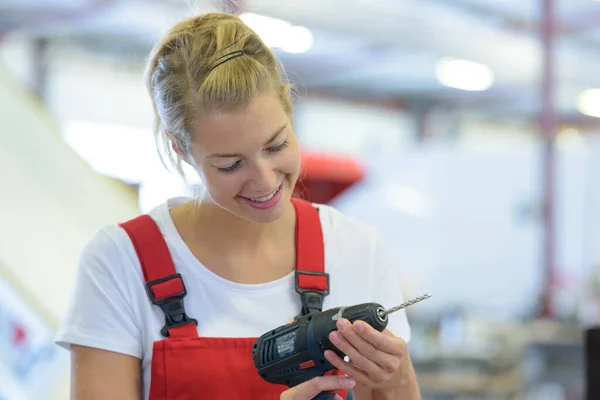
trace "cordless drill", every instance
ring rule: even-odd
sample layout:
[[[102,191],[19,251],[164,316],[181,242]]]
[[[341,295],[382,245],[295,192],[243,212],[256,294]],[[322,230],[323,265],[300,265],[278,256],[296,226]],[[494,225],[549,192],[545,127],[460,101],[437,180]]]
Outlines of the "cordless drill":
[[[324,375],[335,368],[324,356],[325,350],[332,350],[344,359],[344,354],[329,341],[329,334],[337,329],[336,324],[337,320],[344,318],[352,322],[362,320],[380,332],[386,328],[389,314],[403,308],[430,297],[430,295],[425,295],[388,310],[378,303],[365,303],[348,307],[340,307],[321,312],[311,313],[300,317],[292,322],[265,333],[253,344],[253,357],[254,363],[261,377],[268,382],[293,387],[313,378]],[[335,395],[331,392],[322,392],[314,399],[321,400],[331,400]]]

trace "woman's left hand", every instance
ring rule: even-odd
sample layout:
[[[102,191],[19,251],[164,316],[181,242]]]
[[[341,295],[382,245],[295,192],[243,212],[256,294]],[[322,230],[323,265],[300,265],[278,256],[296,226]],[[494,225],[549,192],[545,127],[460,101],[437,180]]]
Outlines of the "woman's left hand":
[[[381,333],[363,321],[355,321],[353,325],[346,319],[340,319],[337,323],[338,331],[330,332],[330,340],[336,347],[349,357],[350,362],[346,362],[334,352],[329,350],[325,352],[325,356],[330,363],[338,369],[361,384],[373,390],[380,390],[385,391],[397,389],[408,384],[414,375],[406,343],[403,339],[395,336],[387,329]]]

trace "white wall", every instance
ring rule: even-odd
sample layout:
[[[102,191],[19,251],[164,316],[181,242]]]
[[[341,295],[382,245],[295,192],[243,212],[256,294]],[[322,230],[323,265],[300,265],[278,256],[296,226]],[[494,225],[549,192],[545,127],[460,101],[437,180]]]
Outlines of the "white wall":
[[[50,61],[48,95],[47,102],[52,113],[58,121],[80,120],[114,124],[121,124],[146,128],[152,128],[152,112],[151,103],[143,82],[143,68],[142,64],[129,67],[98,58],[97,60],[85,58],[58,48]]]
[[[143,83],[143,64],[125,64],[102,56],[92,57],[55,42],[48,47],[48,70],[46,96],[48,107],[54,118],[60,123],[72,120],[80,120],[152,128],[152,111],[150,102]],[[32,42],[25,39],[5,40],[0,47],[0,62],[9,73],[27,85],[33,85]]]
[[[435,297],[419,308],[419,315],[437,316],[452,308],[459,308],[491,318],[511,318],[525,316],[533,311],[540,294],[542,273],[541,162],[542,149],[533,132],[509,132],[505,135],[487,135],[485,125],[479,125],[480,135],[471,132],[470,139],[457,143],[433,143],[391,156],[372,158],[367,163],[370,173],[366,181],[352,188],[334,202],[342,211],[375,226],[384,235],[412,296],[431,291]],[[579,301],[578,294],[592,267],[600,264],[600,140],[593,136],[585,138],[576,136],[571,140],[559,139],[556,157],[556,187],[555,196],[556,240],[555,255],[557,278],[554,282],[556,314],[563,317],[575,317]]]
[[[332,153],[350,155],[359,157],[366,156],[393,154],[413,145],[416,131],[415,120],[411,115],[401,109],[387,109],[373,105],[357,103],[341,100],[308,97],[310,98],[298,101],[294,114],[295,130],[304,149]]]
[[[586,218],[584,232],[585,241],[582,246],[585,254],[584,264],[590,267],[590,270],[600,271],[600,136],[597,132],[594,136],[590,136],[587,142],[589,145],[588,150],[590,154],[587,161],[587,167],[585,173],[585,200],[584,207],[586,211]]]

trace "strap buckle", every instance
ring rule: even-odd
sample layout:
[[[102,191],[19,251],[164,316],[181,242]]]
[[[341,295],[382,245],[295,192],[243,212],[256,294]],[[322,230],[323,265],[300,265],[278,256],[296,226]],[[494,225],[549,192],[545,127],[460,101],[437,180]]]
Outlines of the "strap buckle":
[[[325,296],[329,295],[330,291],[329,278],[329,273],[317,272],[301,270],[295,270],[295,291],[300,294],[302,305],[302,316],[314,312],[321,312],[322,310]],[[307,275],[323,277],[326,279],[326,290],[320,290],[312,288],[301,288],[299,284],[300,279],[300,275]]]
[[[197,326],[198,324],[197,320],[189,317],[186,313],[183,299],[187,294],[187,290],[181,274],[177,273],[163,278],[152,281],[146,283],[146,291],[152,303],[160,307],[165,316],[165,325],[161,330],[162,337],[170,337],[168,330],[181,326],[193,323]],[[177,293],[171,294],[166,297],[156,298],[152,287],[176,279],[177,279],[181,282],[182,291]]]

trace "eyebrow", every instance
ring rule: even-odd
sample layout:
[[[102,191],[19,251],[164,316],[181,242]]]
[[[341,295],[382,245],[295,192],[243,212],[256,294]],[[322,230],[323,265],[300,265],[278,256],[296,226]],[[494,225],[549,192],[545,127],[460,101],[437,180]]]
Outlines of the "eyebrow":
[[[230,158],[239,157],[242,155],[235,153],[215,153],[208,156],[206,157],[209,158]],[[275,140],[280,134],[287,126],[288,125],[287,123],[282,126],[265,142],[264,146],[267,146],[273,143]]]

